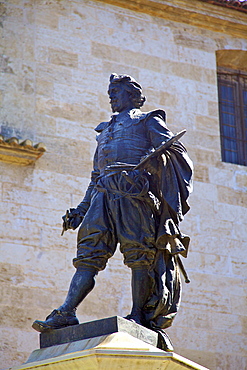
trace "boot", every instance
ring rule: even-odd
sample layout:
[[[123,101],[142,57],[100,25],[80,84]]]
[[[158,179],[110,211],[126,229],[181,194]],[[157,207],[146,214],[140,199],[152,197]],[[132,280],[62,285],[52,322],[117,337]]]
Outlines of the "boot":
[[[146,326],[146,324],[143,309],[148,298],[150,293],[150,283],[149,270],[148,266],[143,266],[136,268],[132,268],[132,296],[133,304],[131,313],[126,318],[131,321],[133,321],[140,325]]]
[[[75,314],[75,309],[72,311],[66,312],[68,311],[61,311],[58,309],[56,309],[51,312],[51,314],[47,316],[45,321],[43,321],[37,320],[33,322],[32,327],[37,331],[43,333],[51,330],[58,329],[69,326],[73,325],[77,325],[80,323],[79,322]]]
[[[36,330],[42,333],[51,330],[69,326],[80,324],[75,314],[76,308],[89,293],[93,288],[95,284],[94,276],[98,273],[95,269],[91,269],[83,267],[78,267],[77,270],[72,279],[68,293],[64,304],[54,311],[47,317],[45,321],[35,320],[32,327]]]

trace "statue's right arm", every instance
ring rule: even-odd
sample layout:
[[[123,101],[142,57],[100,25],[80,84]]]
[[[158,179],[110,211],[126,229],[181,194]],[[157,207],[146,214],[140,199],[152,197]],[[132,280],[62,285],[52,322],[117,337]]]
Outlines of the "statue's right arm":
[[[76,208],[70,208],[69,212],[68,210],[66,214],[66,215],[62,217],[63,221],[63,227],[64,231],[68,230],[69,229],[75,229],[79,226],[83,219],[86,213],[90,206],[92,193],[96,184],[96,179],[99,175],[99,171],[97,166],[98,158],[98,152],[97,148],[94,157],[94,168],[91,174],[91,180],[84,197],[82,201]]]
[[[80,216],[84,217],[89,207],[90,206],[92,193],[96,184],[95,179],[98,175],[97,173],[96,177],[94,171],[92,171],[92,174],[90,183],[87,189],[84,197],[82,201],[77,207],[76,209],[80,215]]]

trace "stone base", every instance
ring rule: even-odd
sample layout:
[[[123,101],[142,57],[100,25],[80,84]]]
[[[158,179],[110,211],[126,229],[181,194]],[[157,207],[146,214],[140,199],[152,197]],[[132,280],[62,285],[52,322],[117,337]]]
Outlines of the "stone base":
[[[18,367],[13,367],[12,370],[36,369],[45,370],[116,370],[120,369],[143,370],[183,370],[187,369],[202,370],[209,370],[201,366],[174,353],[162,351],[156,347],[157,341],[157,333],[129,321],[120,317],[113,317],[107,319],[99,320],[89,323],[82,324],[67,328],[52,331],[41,335],[42,348],[37,350],[33,351],[26,363]],[[48,342],[55,344],[48,346]],[[94,332],[90,330],[94,327]]]
[[[171,352],[165,352],[134,337],[126,333],[118,332],[110,335],[106,335],[105,338],[99,337],[94,338],[95,342],[88,340],[88,345],[96,344],[98,341],[102,342],[93,348],[80,351],[79,348],[85,345],[85,340],[74,342],[70,344],[63,344],[39,350],[33,352],[28,361],[32,361],[18,367],[11,368],[14,370],[25,370],[30,369],[43,370],[76,370],[80,369],[87,370],[116,370],[120,369],[143,370],[184,370],[188,369],[195,370],[209,370],[183,357]],[[58,346],[60,352],[74,351],[74,352],[58,356]],[[42,357],[41,353],[51,357],[44,360],[37,360]]]
[[[40,334],[40,348],[48,347],[65,343],[69,343],[90,338],[98,337],[107,335],[118,332],[126,332],[134,337],[154,346],[157,346],[158,342],[158,334],[153,331],[119,316],[115,316],[113,317],[107,318],[90,322],[83,323],[78,325],[68,327],[61,329],[55,330]]]

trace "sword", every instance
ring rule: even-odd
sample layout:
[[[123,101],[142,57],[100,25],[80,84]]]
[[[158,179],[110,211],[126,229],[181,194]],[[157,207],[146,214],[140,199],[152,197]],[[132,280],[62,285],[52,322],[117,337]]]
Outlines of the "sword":
[[[152,152],[143,157],[139,163],[132,169],[134,170],[138,169],[142,166],[146,164],[150,159],[160,155],[163,154],[164,151],[171,146],[172,143],[180,139],[186,132],[186,130],[182,130],[182,131],[176,134],[167,141],[159,146],[159,147]]]
[[[62,217],[63,221],[63,223],[62,227],[63,227],[61,235],[62,237],[64,233],[67,229],[67,223],[69,219],[69,210],[67,210],[66,213],[66,215]]]

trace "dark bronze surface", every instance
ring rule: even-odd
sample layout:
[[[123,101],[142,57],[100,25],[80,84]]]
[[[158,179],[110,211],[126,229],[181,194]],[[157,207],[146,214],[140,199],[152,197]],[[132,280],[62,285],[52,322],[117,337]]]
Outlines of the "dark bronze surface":
[[[181,296],[180,268],[187,282],[189,281],[179,256],[187,257],[189,237],[181,233],[178,225],[190,208],[187,201],[192,188],[192,163],[183,144],[178,140],[186,131],[180,132],[176,138],[166,125],[166,113],[160,109],[145,113],[140,110],[145,101],[140,84],[130,76],[111,74],[108,92],[113,113],[109,122],[102,122],[95,129],[98,133],[96,150],[91,180],[84,198],[78,206],[67,211],[63,219],[63,232],[69,229],[75,229],[80,225],[78,233],[77,254],[73,261],[76,270],[65,302],[44,321],[35,320],[33,327],[40,332],[46,332],[79,323],[74,313],[76,308],[94,287],[96,274],[105,268],[108,260],[114,253],[119,242],[125,264],[132,269],[132,296],[133,304],[131,312],[126,318],[159,333],[159,347],[165,349],[170,348],[164,329],[171,325],[179,307]]]
[[[44,348],[60,344],[72,342],[76,341],[100,336],[107,335],[118,332],[124,332],[129,334],[136,338],[154,346],[158,345],[157,344],[158,338],[158,334],[153,331],[128,320],[118,316],[112,317],[85,323],[56,330],[53,330],[47,333],[40,334],[40,348]]]

